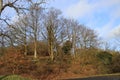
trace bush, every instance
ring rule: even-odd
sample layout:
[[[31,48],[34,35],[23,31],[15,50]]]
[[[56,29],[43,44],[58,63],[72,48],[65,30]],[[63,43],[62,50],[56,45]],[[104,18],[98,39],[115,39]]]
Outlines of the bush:
[[[44,42],[40,42],[42,41],[38,42],[37,43],[37,55],[42,56],[48,56],[49,55],[48,50],[47,44]],[[27,54],[30,55],[34,55],[34,45],[33,47],[34,43],[29,43],[27,47],[27,52],[28,50]],[[25,50],[23,49],[22,49],[23,51]],[[41,48],[41,46],[42,46],[42,47]]]
[[[82,49],[80,50],[79,51],[79,55],[78,56],[80,57],[78,57],[80,60],[80,64],[85,65],[91,64],[95,64],[98,63],[96,55],[97,50],[93,49]]]
[[[3,55],[0,59],[0,69],[4,69],[5,70],[1,70],[5,72],[0,72],[0,74],[4,75],[9,74],[15,74],[28,73],[32,70],[33,70],[35,66],[33,62],[25,57],[24,55],[19,53],[19,51],[11,50],[11,51]]]
[[[37,68],[34,70],[33,70],[31,75],[34,76],[34,79],[43,80],[55,80],[52,78],[56,78],[59,74],[59,66],[58,65],[54,63],[50,63],[46,64],[46,63],[37,62]]]
[[[65,54],[68,54],[70,51],[72,47],[72,45],[71,41],[67,40],[69,41],[66,41],[63,45],[62,49]]]
[[[107,65],[111,64],[112,60],[112,54],[108,53],[110,52],[103,51],[101,53],[100,51],[97,55],[98,59],[104,64]]]
[[[113,57],[113,58],[112,62],[111,67],[110,67],[113,73],[119,73],[120,71],[120,54],[116,55]]]

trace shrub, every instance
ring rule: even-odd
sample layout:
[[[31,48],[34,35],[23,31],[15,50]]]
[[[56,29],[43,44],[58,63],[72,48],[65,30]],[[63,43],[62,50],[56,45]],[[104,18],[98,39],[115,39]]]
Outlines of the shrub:
[[[80,60],[80,64],[85,65],[91,64],[95,64],[98,63],[96,55],[97,50],[93,49],[82,49],[78,51],[80,52],[78,56],[80,57],[78,57]]]
[[[108,53],[110,52],[103,51],[101,53],[100,51],[97,55],[98,59],[104,64],[107,65],[111,64],[112,60],[112,54]]]
[[[5,72],[0,72],[0,74],[4,74],[2,75],[9,74],[15,74],[28,73],[32,70],[33,70],[35,66],[33,62],[32,64],[32,61],[28,59],[22,54],[18,53],[20,52],[18,51],[13,50],[13,52],[11,49],[11,51],[3,55],[0,59],[0,69],[5,69],[3,71]]]
[[[72,47],[72,43],[68,40],[69,41],[66,41],[63,45],[62,49],[65,54],[68,54]]]
[[[55,80],[52,78],[56,78],[59,74],[59,66],[57,64],[53,63],[47,63],[49,64],[43,63],[45,64],[38,62],[37,63],[37,68],[34,70],[33,70],[31,75],[34,76],[34,79],[43,80]]]
[[[101,51],[96,54],[98,55],[96,55],[99,63],[97,63],[98,74],[99,73],[106,73],[104,74],[109,73],[111,72],[111,69],[108,67],[111,65],[113,56],[110,52],[105,51]]]
[[[110,67],[113,73],[119,73],[120,71],[120,54],[116,55],[113,57],[113,58],[112,62],[111,67]]]
[[[40,43],[38,40],[37,45],[37,54],[40,56],[48,56],[49,55],[48,50],[47,44],[44,42],[40,41]],[[27,47],[27,54],[30,55],[34,55],[34,45],[33,47],[34,43],[33,44],[32,42],[28,44]],[[23,48],[22,50],[24,50]],[[41,48],[41,46],[42,46],[42,47]]]

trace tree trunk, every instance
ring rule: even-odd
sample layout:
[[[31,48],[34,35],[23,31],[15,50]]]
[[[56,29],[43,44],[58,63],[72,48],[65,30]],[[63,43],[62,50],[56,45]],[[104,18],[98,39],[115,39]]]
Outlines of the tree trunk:
[[[24,47],[25,51],[24,54],[26,57],[27,53],[27,45],[25,43]]]
[[[76,56],[76,37],[75,28],[72,35],[72,53],[74,56],[75,58]]]
[[[51,61],[55,60],[54,59],[53,47],[53,45],[51,45],[50,48],[50,53]]]
[[[3,4],[3,0],[0,0],[0,13],[1,15]]]
[[[48,41],[48,45],[49,55],[52,62],[54,59],[53,46],[53,44],[51,40]]]
[[[26,33],[27,31],[25,26],[25,32],[24,43],[24,50],[25,50],[24,54],[26,57],[27,53],[27,34]]]
[[[37,42],[36,37],[35,35],[34,47],[34,58],[37,58]]]
[[[48,35],[48,45],[49,53],[51,61],[55,60],[54,59],[54,53],[53,49],[54,45],[54,35],[52,26],[51,25],[47,27]]]

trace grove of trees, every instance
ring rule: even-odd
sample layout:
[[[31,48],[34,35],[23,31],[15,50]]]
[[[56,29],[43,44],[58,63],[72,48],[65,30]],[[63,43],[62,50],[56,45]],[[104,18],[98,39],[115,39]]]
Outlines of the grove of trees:
[[[33,71],[34,74],[37,75],[41,74],[42,75],[42,72],[45,76],[46,74],[50,74],[50,72],[52,72],[51,65],[50,64],[56,63],[57,65],[60,65],[59,68],[65,68],[65,71],[70,67],[70,62],[73,65],[79,64],[80,65],[80,72],[84,69],[84,65],[89,67],[91,65],[93,66],[89,68],[98,69],[96,71],[101,71],[102,70],[102,72],[96,72],[96,74],[104,72],[104,73],[119,72],[120,71],[120,59],[118,57],[120,54],[119,52],[113,51],[112,50],[104,50],[100,47],[101,42],[100,42],[97,32],[94,30],[82,24],[80,24],[77,20],[66,18],[62,15],[62,12],[59,10],[54,8],[46,8],[45,6],[48,1],[45,0],[0,0],[0,64],[2,65],[0,66],[0,70],[3,69],[3,67],[5,67],[5,69],[8,69],[8,72],[12,71],[12,74],[20,73],[19,71],[21,71],[21,73],[25,73],[25,71],[24,70],[27,70],[27,67],[30,70],[26,71],[26,73],[29,73],[30,71]],[[9,21],[9,19],[5,18],[2,17],[2,13],[5,10],[6,7],[14,8],[18,16],[18,18],[15,21]],[[43,63],[41,62],[39,62],[41,60],[41,57],[45,58],[43,59],[44,60]],[[25,5],[23,6],[23,3],[26,3],[27,5],[26,6]],[[47,65],[45,66],[43,64],[46,62]],[[46,59],[46,56],[48,61],[45,60],[44,59]],[[52,66],[53,69],[57,69]],[[47,73],[44,72],[46,69]],[[118,60],[118,65],[116,61]],[[34,72],[34,70],[36,70],[36,73]],[[74,71],[74,73],[79,73]],[[42,68],[40,67],[42,65],[43,67]],[[45,69],[43,72],[42,69]],[[41,77],[41,78],[45,78],[45,77]],[[110,71],[110,68],[111,68],[111,71]],[[20,1],[22,2],[20,3]],[[59,71],[60,72],[60,70]],[[53,72],[54,73],[54,71]],[[32,74],[32,72],[31,73]]]
[[[34,47],[34,58],[37,58],[37,46],[38,46],[37,42],[43,42],[43,41],[47,44],[48,48],[48,53],[52,61],[54,58],[54,51],[59,52],[58,49],[58,47],[62,47],[63,44],[68,40],[72,42],[72,54],[75,54],[77,48],[96,48],[98,45],[98,38],[95,31],[83,25],[79,24],[76,20],[72,19],[68,19],[63,17],[61,11],[54,8],[52,8],[45,10],[41,5],[41,3],[37,3],[31,2],[30,6],[28,7],[28,11],[24,12],[24,14],[18,14],[20,15],[17,20],[11,23],[9,23],[6,21],[8,25],[7,24],[4,30],[1,28],[1,48],[3,47],[7,47],[12,46],[12,47],[19,46],[24,46],[24,54],[27,55],[27,45],[31,43],[33,43]],[[2,28],[2,25],[1,26]]]

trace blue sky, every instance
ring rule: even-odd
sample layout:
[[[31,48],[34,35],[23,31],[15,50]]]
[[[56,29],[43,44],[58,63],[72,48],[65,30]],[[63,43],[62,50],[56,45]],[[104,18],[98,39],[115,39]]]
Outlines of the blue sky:
[[[120,0],[50,0],[48,4],[46,5],[49,7],[54,7],[61,10],[64,16],[68,18],[73,18],[79,21],[80,24],[83,24],[93,29],[98,33],[99,37],[103,38],[103,40],[108,41],[106,42],[110,41],[110,43],[115,43],[112,41],[116,38],[119,38],[120,40]],[[15,12],[14,10],[8,7],[4,10],[3,14],[8,15],[14,20],[16,19]],[[10,14],[12,15],[9,15]]]
[[[112,39],[119,36],[117,35],[120,35],[120,0],[50,0],[48,4],[47,3],[48,7],[54,7],[61,10],[62,11],[64,16],[69,18],[73,18],[79,21],[80,24],[83,24],[97,31],[99,35],[99,36],[107,40],[108,39]],[[16,19],[15,15],[15,11],[11,8],[9,8],[9,7],[5,9],[3,13],[10,16],[7,17],[12,17],[12,19]],[[10,14],[12,15],[9,15]]]
[[[96,30],[98,32],[99,36],[105,39],[105,40],[112,39],[119,36],[117,35],[120,35],[120,0],[54,0],[50,2],[49,5],[50,6],[54,7],[61,10],[63,13],[63,14],[65,17],[77,19],[80,23],[81,24],[83,24],[91,28]]]

